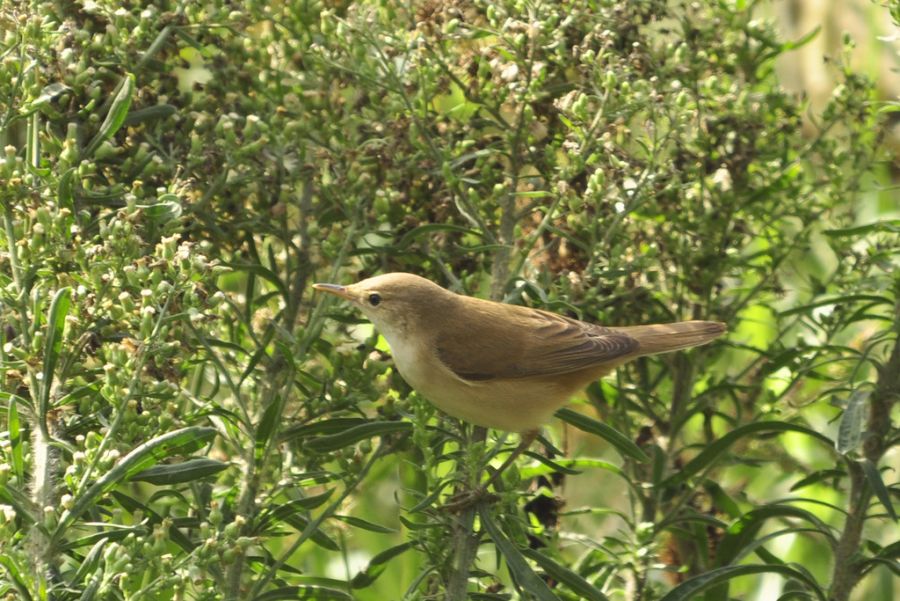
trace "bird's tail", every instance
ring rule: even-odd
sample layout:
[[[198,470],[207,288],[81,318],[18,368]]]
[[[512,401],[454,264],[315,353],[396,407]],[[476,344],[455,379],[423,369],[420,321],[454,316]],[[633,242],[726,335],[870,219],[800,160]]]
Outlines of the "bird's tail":
[[[704,321],[686,321],[674,323],[611,328],[634,338],[639,342],[638,350],[635,355],[640,356],[664,353],[706,344],[722,335],[726,330],[725,324],[720,322]]]

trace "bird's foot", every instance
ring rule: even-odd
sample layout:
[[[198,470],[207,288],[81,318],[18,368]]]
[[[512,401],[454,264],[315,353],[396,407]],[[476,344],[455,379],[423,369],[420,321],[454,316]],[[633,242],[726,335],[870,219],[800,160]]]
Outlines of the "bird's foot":
[[[441,506],[441,509],[450,513],[460,513],[477,505],[482,504],[488,504],[496,502],[500,497],[497,495],[489,492],[485,486],[479,486],[475,488],[463,490],[454,494],[445,504]]]

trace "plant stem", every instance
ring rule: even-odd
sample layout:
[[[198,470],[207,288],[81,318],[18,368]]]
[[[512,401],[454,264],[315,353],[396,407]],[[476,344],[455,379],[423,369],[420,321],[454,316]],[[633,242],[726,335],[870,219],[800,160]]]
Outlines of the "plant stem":
[[[454,552],[454,562],[449,580],[447,584],[447,601],[465,601],[467,593],[469,569],[474,560],[480,537],[474,530],[474,521],[478,506],[477,502],[461,512],[459,519],[453,522],[452,537]],[[479,484],[480,466],[477,461],[470,464],[463,466],[466,471],[466,486],[473,488]],[[482,427],[476,427],[470,439],[466,440],[464,444],[475,444],[482,443],[486,438],[487,430]],[[463,452],[463,457],[468,455]]]
[[[848,514],[834,554],[834,564],[829,595],[830,601],[847,601],[853,589],[862,577],[860,561],[853,561],[859,550],[862,532],[872,492],[859,461],[848,459],[847,466],[851,484],[849,497],[850,503]],[[876,466],[887,448],[885,441],[891,429],[890,415],[894,404],[900,399],[900,299],[895,306],[894,324],[898,335],[889,359],[880,369],[875,389],[869,399],[869,411],[866,436],[863,451],[866,460]],[[900,292],[900,281],[898,279],[897,292]]]

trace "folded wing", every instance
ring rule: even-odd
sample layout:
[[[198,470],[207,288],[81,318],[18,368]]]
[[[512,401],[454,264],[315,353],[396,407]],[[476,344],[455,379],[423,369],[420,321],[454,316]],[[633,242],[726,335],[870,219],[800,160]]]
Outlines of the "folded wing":
[[[539,310],[516,307],[513,313],[487,315],[492,319],[479,321],[490,325],[475,332],[465,327],[452,331],[442,328],[443,338],[435,341],[438,355],[444,364],[460,378],[471,381],[526,378],[564,374],[591,368],[618,361],[637,352],[639,347],[639,341],[624,333]],[[490,314],[495,308],[485,304],[481,309]],[[465,324],[465,320],[454,322]]]

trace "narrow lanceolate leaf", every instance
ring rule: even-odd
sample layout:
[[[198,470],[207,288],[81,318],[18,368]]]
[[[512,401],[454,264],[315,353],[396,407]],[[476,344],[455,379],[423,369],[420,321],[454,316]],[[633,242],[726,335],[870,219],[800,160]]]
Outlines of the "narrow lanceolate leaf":
[[[6,576],[5,581],[19,594],[19,598],[27,601],[31,601],[32,597],[29,591],[29,588],[25,581],[32,582],[34,578],[34,574],[29,574],[29,570],[25,570],[25,578],[23,578],[23,570],[20,570],[18,565],[11,556],[0,554],[0,563]]]
[[[162,120],[166,119],[176,113],[177,109],[174,105],[166,104],[160,104],[134,111],[127,115],[123,125],[128,126],[135,125],[150,121]]]
[[[333,434],[364,424],[369,423],[369,421],[363,418],[353,417],[341,417],[296,425],[286,428],[281,431],[280,438],[283,441],[312,436]]]
[[[322,493],[317,495],[295,499],[285,502],[280,502],[273,511],[264,513],[258,521],[258,525],[255,529],[256,532],[262,532],[274,522],[288,521],[294,515],[301,512],[307,512],[319,506],[328,500],[333,493],[335,489],[331,488]]]
[[[218,473],[226,469],[229,464],[208,458],[196,457],[180,463],[155,466],[141,471],[129,478],[130,481],[142,481],[157,485],[169,485],[187,482],[193,482]]]
[[[579,596],[577,598],[591,601],[609,601],[607,596],[580,575],[550,558],[533,549],[527,549],[522,552],[526,557],[534,561],[553,579],[564,584]]]
[[[887,219],[863,225],[846,228],[825,230],[824,234],[833,237],[840,237],[851,236],[855,237],[876,232],[893,233],[900,233],[900,219]]]
[[[825,596],[818,584],[804,571],[785,564],[764,564],[760,565],[736,565],[717,568],[706,572],[683,582],[666,594],[660,601],[691,601],[697,594],[737,577],[763,573],[776,573],[800,581],[813,591],[820,600],[825,601]]]
[[[663,486],[668,487],[679,485],[720,459],[731,446],[743,437],[761,434],[769,434],[792,431],[805,434],[826,444],[830,447],[834,444],[828,437],[814,430],[799,425],[783,422],[754,422],[737,428],[709,445],[677,473],[669,477],[663,482]]]
[[[135,76],[128,72],[122,79],[106,116],[97,133],[85,148],[83,156],[92,157],[94,153],[101,144],[113,136],[122,127],[130,108],[135,86]]]
[[[861,442],[864,429],[864,422],[867,408],[866,401],[871,393],[856,390],[852,393],[843,412],[839,428],[836,449],[840,454],[846,454],[856,449]]]
[[[406,542],[388,549],[378,554],[370,560],[366,568],[354,576],[350,584],[352,588],[357,589],[368,587],[383,573],[386,568],[389,561],[395,557],[412,548],[413,542]]]
[[[397,530],[353,516],[336,514],[331,517],[337,520],[341,521],[355,527],[373,532],[385,534],[392,534],[397,532]]]
[[[211,427],[186,427],[153,439],[139,446],[120,460],[116,465],[76,498],[73,507],[63,514],[54,533],[54,538],[58,538],[65,532],[66,528],[103,495],[119,483],[152,466],[169,457],[189,454],[208,444],[215,436],[216,430]]]
[[[256,449],[256,459],[260,461],[269,445],[270,439],[277,430],[280,423],[284,404],[284,399],[283,395],[278,395],[271,400],[268,406],[265,410],[257,428],[255,445]]]
[[[74,213],[74,190],[76,169],[74,167],[66,170],[60,178],[58,184],[57,193],[58,203],[61,208],[66,208]]]
[[[372,437],[391,433],[411,431],[413,425],[409,422],[390,421],[386,422],[369,422],[335,434],[318,437],[304,443],[307,449],[319,452],[330,452]]]
[[[865,475],[876,496],[882,504],[893,521],[897,521],[898,517],[892,504],[889,492],[884,483],[880,473],[876,465],[868,460],[864,460],[862,465]]]
[[[48,411],[54,373],[61,351],[66,317],[70,306],[71,296],[71,290],[68,286],[57,291],[51,304],[48,317],[48,328],[45,347],[42,374],[41,392],[38,409],[39,419],[44,420]]]
[[[16,397],[14,395],[10,395],[8,407],[8,433],[13,472],[16,475],[17,481],[20,486],[24,484],[24,463],[22,437]]]
[[[648,455],[626,436],[608,425],[567,408],[563,408],[556,412],[557,417],[583,431],[597,435],[611,444],[622,454],[642,462],[650,461]]]
[[[815,530],[827,538],[831,543],[836,544],[835,538],[828,526],[811,512],[798,507],[784,504],[774,504],[760,507],[749,511],[733,522],[726,530],[725,535],[718,546],[716,561],[719,566],[732,563],[739,554],[755,539],[767,520],[774,519],[794,518],[805,521],[812,525]]]
[[[288,586],[268,591],[253,598],[253,601],[275,601],[290,600],[295,601],[299,600],[306,601],[353,601],[353,597],[348,593],[338,589],[314,585],[299,585],[297,586]]]
[[[558,597],[552,592],[543,579],[534,572],[522,553],[502,532],[493,522],[489,512],[481,507],[479,514],[482,526],[504,558],[511,574],[521,588],[528,592],[540,601],[559,601]]]

